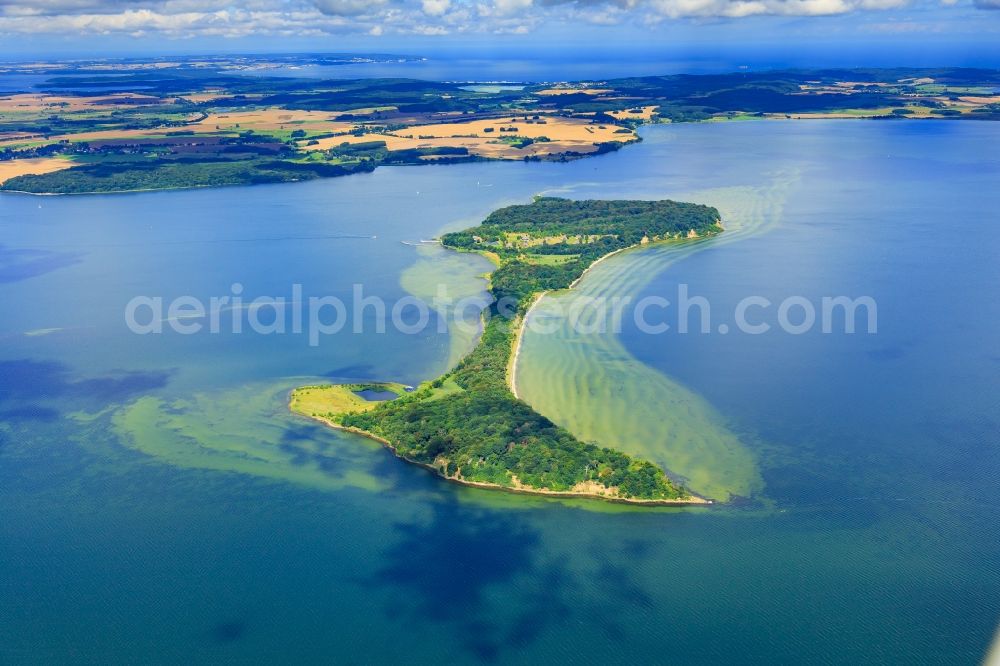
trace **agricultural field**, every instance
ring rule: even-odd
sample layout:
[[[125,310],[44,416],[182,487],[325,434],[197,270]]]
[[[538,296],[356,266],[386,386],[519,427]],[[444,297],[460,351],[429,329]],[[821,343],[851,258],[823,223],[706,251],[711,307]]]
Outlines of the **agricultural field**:
[[[107,192],[296,181],[370,171],[379,165],[482,160],[564,160],[603,154],[639,140],[637,128],[645,123],[779,119],[841,118],[918,119],[1000,119],[999,74],[983,70],[835,70],[811,72],[769,72],[692,76],[666,76],[514,86],[470,86],[403,79],[326,80],[235,75],[239,69],[275,66],[266,59],[129,62],[111,70],[106,62],[37,66],[51,77],[33,91],[0,95],[0,189],[38,193]]]

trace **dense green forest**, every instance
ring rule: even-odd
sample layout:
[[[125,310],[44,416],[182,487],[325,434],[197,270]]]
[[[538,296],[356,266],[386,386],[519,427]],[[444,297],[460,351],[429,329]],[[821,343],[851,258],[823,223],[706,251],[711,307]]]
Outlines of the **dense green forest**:
[[[57,193],[62,194],[148,190],[300,181],[372,170],[375,163],[363,162],[342,165],[300,162],[270,158],[189,158],[167,159],[148,157],[144,159],[108,160],[41,175],[24,175],[12,178],[0,185],[0,189],[36,193]]]
[[[434,156],[439,163],[475,160],[464,148],[437,147],[422,149],[386,151],[384,142],[377,142],[373,150],[370,144],[356,144],[341,151],[331,151],[327,159],[301,159],[288,152],[268,156],[266,151],[254,151],[252,146],[234,146],[235,150],[222,150],[211,155],[182,156],[158,154],[132,155],[104,153],[97,160],[90,154],[80,158],[95,160],[72,168],[45,174],[16,176],[0,184],[0,190],[36,193],[51,193],[64,194],[185,188],[301,181],[373,171],[380,164],[404,165],[422,163],[422,156]]]
[[[500,310],[520,311],[525,308],[532,294],[542,291],[567,288],[595,259],[611,252],[649,240],[661,240],[686,236],[691,232],[704,235],[720,231],[718,210],[708,206],[670,201],[615,201],[593,200],[580,201],[545,197],[536,199],[532,204],[507,207],[494,212],[479,226],[443,236],[442,241],[446,246],[464,250],[490,251],[501,257],[501,264],[491,276],[492,291]],[[534,261],[532,255],[563,255],[571,258],[564,263],[552,264]]]
[[[432,466],[448,477],[503,486],[566,491],[587,489],[586,481],[603,488],[614,498],[648,500],[679,500],[691,495],[652,463],[591,443],[582,442],[514,396],[507,386],[507,371],[521,314],[538,290],[565,288],[602,254],[650,236],[686,236],[690,230],[702,236],[719,231],[719,213],[712,207],[668,201],[575,201],[541,197],[529,205],[513,206],[496,211],[479,227],[443,237],[444,245],[463,250],[496,250],[481,234],[494,238],[513,233],[590,235],[596,233],[607,234],[598,241],[575,245],[579,258],[559,266],[537,265],[515,248],[502,248],[499,268],[492,274],[492,290],[495,302],[487,312],[483,334],[478,346],[450,372],[410,393],[363,413],[325,415],[345,426],[362,430],[389,441],[404,458]],[[513,296],[512,307],[505,311],[500,302]]]

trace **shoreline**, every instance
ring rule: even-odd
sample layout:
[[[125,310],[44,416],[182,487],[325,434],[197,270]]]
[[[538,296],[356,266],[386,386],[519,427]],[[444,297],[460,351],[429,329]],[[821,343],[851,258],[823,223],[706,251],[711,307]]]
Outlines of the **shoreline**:
[[[508,387],[515,398],[520,399],[516,386],[517,365],[521,348],[521,338],[527,323],[529,314],[536,304],[549,292],[546,290],[536,294],[522,316],[514,335],[513,350],[507,373]]]
[[[514,336],[513,349],[507,373],[508,387],[516,399],[521,399],[518,393],[516,380],[517,372],[517,365],[521,349],[522,336],[530,314],[538,303],[550,290],[546,290],[535,294],[522,316]],[[585,277],[594,266],[618,253],[641,246],[641,243],[612,251],[600,257],[592,263],[567,287],[558,291],[571,291]]]
[[[170,192],[184,190],[215,189],[216,188],[280,184],[305,181],[286,181],[270,183],[234,183],[211,185],[195,185],[172,187],[119,190],[76,192],[35,192],[20,190],[12,190],[0,188],[0,195],[7,194],[34,196],[54,196],[101,195],[130,194],[161,192]]]
[[[537,293],[526,310],[515,333],[514,346],[511,363],[508,369],[508,386],[514,397],[520,400],[516,385],[517,363],[521,349],[522,337],[528,318],[535,307],[546,294],[551,292],[547,290]],[[613,256],[622,252],[636,248],[652,246],[661,243],[678,242],[672,239],[666,239],[645,243],[639,243],[615,250],[600,257],[587,267],[567,288],[558,290],[555,292],[570,291],[576,287],[596,265]],[[716,234],[708,234],[708,235],[682,239],[694,241],[708,239]],[[721,218],[717,224],[724,230]]]
[[[325,417],[309,415],[291,410],[294,414],[323,424],[334,429],[358,435],[379,443],[391,451],[395,457],[408,463],[425,469],[439,478],[462,486],[507,492],[513,494],[572,499],[591,499],[622,504],[641,506],[685,507],[694,506],[712,506],[715,501],[692,495],[685,499],[657,500],[636,499],[573,491],[554,491],[545,489],[517,488],[485,482],[471,481],[447,475],[433,465],[415,460],[399,453],[397,449],[390,441],[364,430],[339,424]]]
[[[429,160],[412,164],[380,164],[370,171],[364,171],[286,181],[233,183],[198,185],[182,185],[174,187],[75,192],[35,192],[20,190],[11,190],[0,188],[0,195],[5,193],[35,196],[63,196],[130,194],[230,187],[287,184],[354,175],[358,173],[370,173],[379,168],[398,166],[422,166],[428,164],[442,164],[443,160]],[[702,124],[756,121],[783,121],[792,122],[804,120],[830,120],[843,121],[866,120],[927,120],[962,121],[968,118],[945,116],[907,116],[851,115],[829,116],[818,114],[805,114],[789,117],[768,116],[749,118],[714,117],[702,120],[691,121],[683,124]],[[634,144],[641,143],[643,139],[637,132],[640,127],[677,124],[672,122],[657,121],[646,121],[638,124],[635,129],[637,138],[629,141],[622,141],[612,150],[603,152],[599,150],[586,153],[555,153],[541,157],[537,161],[561,162],[596,157],[611,152],[616,152]],[[487,156],[475,156],[475,159],[464,160],[460,163],[477,162],[512,162],[517,160],[506,158]]]
[[[0,194],[6,193],[37,196],[63,196],[121,194],[175,191],[247,186],[289,184],[349,176],[364,173],[372,173],[379,168],[396,167],[424,166],[428,164],[439,164],[489,162],[511,162],[520,161],[525,158],[511,158],[482,155],[471,155],[466,159],[450,161],[444,159],[428,160],[410,163],[395,163],[377,164],[372,168],[337,174],[290,180],[278,180],[267,182],[237,182],[227,183],[182,185],[166,187],[70,192],[35,192],[22,190],[4,189],[1,185],[12,178],[7,178],[0,182]],[[546,162],[563,162],[599,156],[611,152],[616,152],[629,145],[642,142],[641,138],[636,131],[635,138],[628,141],[615,141],[615,148],[602,150],[598,147],[593,151],[581,153],[571,151],[537,156],[533,161]],[[26,173],[21,175],[46,175],[44,174]],[[75,167],[71,166],[61,170],[68,170]],[[596,147],[603,144],[588,144]]]
[[[572,289],[590,272],[592,268],[610,257],[622,252],[636,247],[640,247],[643,243],[639,243],[626,247],[615,250],[600,257],[589,265],[566,289],[567,291]]]

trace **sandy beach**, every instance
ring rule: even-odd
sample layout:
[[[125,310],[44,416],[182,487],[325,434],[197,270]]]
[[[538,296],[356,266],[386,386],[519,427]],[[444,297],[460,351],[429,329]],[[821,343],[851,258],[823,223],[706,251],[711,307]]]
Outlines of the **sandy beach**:
[[[515,333],[513,344],[513,352],[508,367],[508,384],[511,391],[515,398],[521,399],[518,394],[516,378],[518,361],[521,348],[521,338],[531,312],[534,307],[549,291],[544,291],[536,294],[531,303],[522,317]]]
[[[516,398],[520,399],[517,389],[517,366],[521,348],[522,335],[531,312],[541,299],[549,291],[543,291],[536,295],[522,317],[516,331],[513,344],[514,349],[508,369],[508,384],[511,391]],[[595,261],[575,280],[571,283],[567,290],[572,289],[583,279],[594,266],[608,258],[629,248],[621,248],[605,255]]]

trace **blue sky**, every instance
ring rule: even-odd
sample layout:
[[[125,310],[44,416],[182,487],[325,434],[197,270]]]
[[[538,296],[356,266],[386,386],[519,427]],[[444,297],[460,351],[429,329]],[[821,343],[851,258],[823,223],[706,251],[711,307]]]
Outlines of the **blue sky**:
[[[668,51],[709,54],[715,49],[783,50],[845,55],[882,54],[879,64],[932,64],[912,61],[939,58],[942,64],[1000,65],[1000,0],[311,0],[0,0],[0,56],[7,58],[43,56],[229,52],[356,51],[431,54],[470,51],[512,55],[556,51]]]

